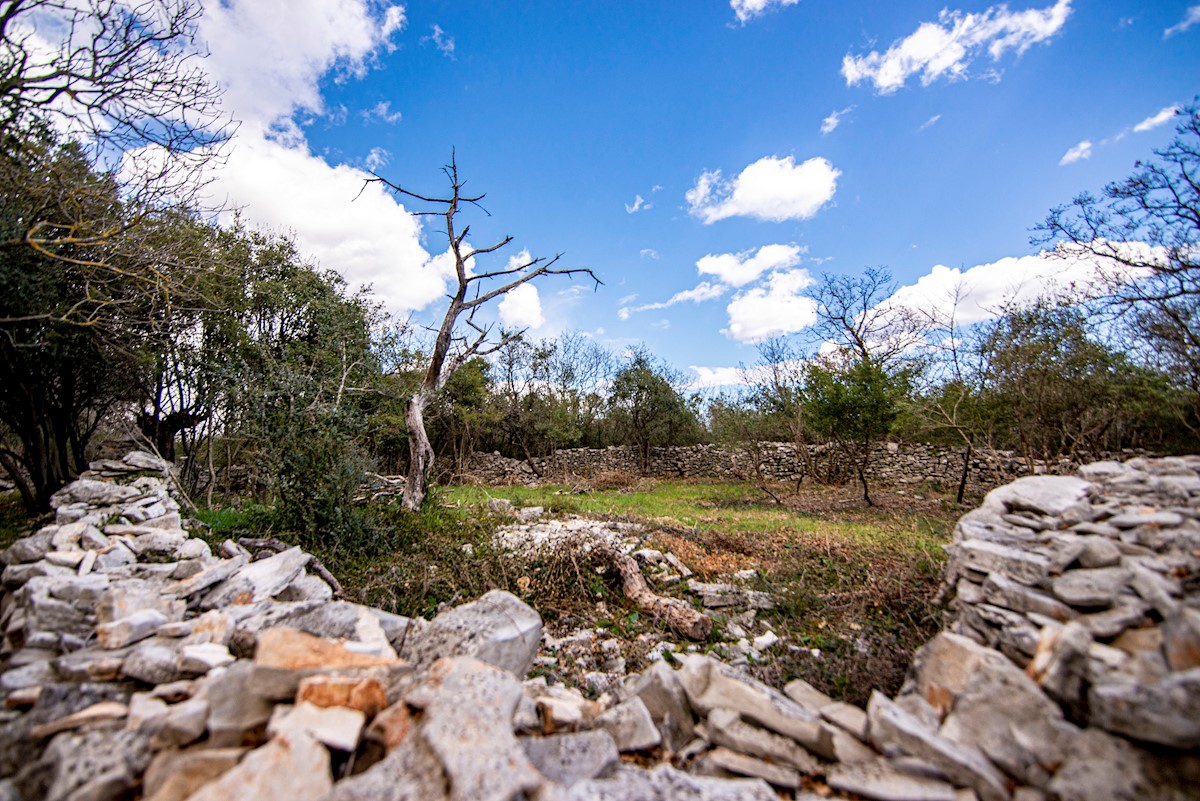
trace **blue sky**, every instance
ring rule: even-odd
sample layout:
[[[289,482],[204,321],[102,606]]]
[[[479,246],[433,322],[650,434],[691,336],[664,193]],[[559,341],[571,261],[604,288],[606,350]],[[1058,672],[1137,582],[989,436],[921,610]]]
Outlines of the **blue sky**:
[[[1055,205],[1120,177],[1174,134],[1169,112],[1200,94],[1200,6],[1183,2],[848,3],[784,0],[689,0],[685,2],[413,2],[394,6],[358,0],[229,0],[209,7],[200,29],[211,53],[207,63],[241,126],[212,190],[251,221],[293,233],[312,258],[358,282],[370,282],[390,309],[426,321],[438,314],[446,277],[444,234],[374,187],[359,195],[366,169],[425,194],[446,189],[440,170],[454,148],[469,190],[486,192],[489,216],[473,214],[471,243],[479,247],[511,233],[507,254],[563,255],[563,266],[591,267],[605,284],[598,289],[551,277],[492,312],[509,324],[528,324],[535,338],[577,329],[617,352],[640,343],[705,385],[729,380],[738,364],[757,360],[756,342],[774,335],[802,335],[812,313],[802,291],[823,272],[854,275],[869,265],[889,267],[908,303],[937,305],[958,281],[966,283],[974,319],[1007,296],[1086,275],[1088,265],[1038,259],[1029,231]]]

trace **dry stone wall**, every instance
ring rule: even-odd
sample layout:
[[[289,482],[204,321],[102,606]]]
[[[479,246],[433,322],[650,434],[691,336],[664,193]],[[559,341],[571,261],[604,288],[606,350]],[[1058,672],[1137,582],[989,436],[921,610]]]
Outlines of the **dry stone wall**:
[[[689,478],[750,479],[761,477],[771,481],[796,481],[808,475],[804,456],[793,443],[772,442],[743,447],[730,447],[710,444],[652,449],[647,468],[643,471],[639,452],[631,446],[614,446],[602,449],[565,449],[545,457],[522,461],[491,453],[472,453],[465,468],[466,475],[490,484],[523,484],[577,477],[592,477],[611,472]],[[880,443],[872,452],[868,474],[870,479],[894,486],[932,482],[955,487],[962,476],[964,449],[913,443]],[[968,487],[987,490],[1012,477],[1032,473],[1058,474],[1071,472],[1079,466],[1068,460],[1028,463],[1009,451],[987,457],[973,456],[968,467]],[[807,456],[818,475],[851,475],[836,449],[826,445],[810,445]]]
[[[1196,798],[1200,780],[1200,458],[1093,464],[1076,477],[1030,477],[997,489],[956,527],[948,569],[949,627],[919,650],[904,689],[894,700],[876,692],[865,710],[834,701],[798,680],[779,691],[693,646],[590,694],[528,673],[566,646],[544,634],[538,613],[507,592],[494,591],[424,622],[337,600],[299,549],[251,554],[229,541],[217,550],[189,535],[169,490],[169,466],[136,452],[102,465],[55,496],[56,520],[5,550],[0,609],[0,798],[4,801],[233,801],[450,801],[633,801],[864,798],[880,801],[1085,801]]]

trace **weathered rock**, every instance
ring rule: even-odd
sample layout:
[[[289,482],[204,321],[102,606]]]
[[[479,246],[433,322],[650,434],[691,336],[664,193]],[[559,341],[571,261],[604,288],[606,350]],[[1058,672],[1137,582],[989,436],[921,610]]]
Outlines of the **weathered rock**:
[[[984,801],[1007,801],[1008,795],[1003,776],[979,750],[947,739],[929,731],[918,721],[880,693],[873,692],[868,708],[870,739],[884,754],[906,754],[917,757],[934,766],[952,781],[962,786],[972,787]]]
[[[171,641],[155,637],[141,642],[134,646],[122,662],[121,671],[126,677],[137,679],[148,684],[163,684],[176,680],[180,675],[178,667],[178,653]]]
[[[68,485],[54,494],[51,499],[52,509],[75,503],[81,503],[93,506],[104,506],[118,504],[138,497],[142,494],[135,488],[98,480],[80,478]]]
[[[46,801],[73,801],[87,799],[98,801],[115,801],[134,787],[151,758],[145,736],[136,732],[117,729],[63,734],[53,739],[47,747],[40,762],[50,767],[50,783],[45,795]]]
[[[143,783],[144,801],[184,801],[204,785],[216,779],[233,768],[248,751],[243,748],[196,748],[184,751],[166,750],[156,754],[146,771]]]
[[[126,704],[114,701],[102,701],[59,719],[33,727],[30,731],[30,736],[36,739],[48,738],[58,733],[80,728],[97,723],[105,723],[124,719],[128,713],[128,708]]]
[[[537,612],[511,594],[494,589],[475,601],[452,609],[439,615],[407,645],[406,653],[416,669],[424,669],[441,657],[470,656],[507,671],[520,679],[528,673],[540,644],[542,628],[541,619]]]
[[[612,737],[619,751],[625,752],[651,749],[659,745],[662,738],[641,698],[636,695],[628,700],[614,706],[600,715],[595,722],[597,726],[605,729]]]
[[[231,664],[235,660],[225,645],[213,642],[184,644],[179,648],[177,662],[177,666],[182,673],[193,674],[204,674],[216,668]]]
[[[732,710],[719,708],[711,711],[707,717],[708,738],[713,744],[725,747],[746,755],[768,760],[810,774],[821,772],[816,759],[792,739],[749,724],[743,721],[738,713]],[[759,776],[770,781],[768,776]]]
[[[248,753],[237,765],[193,794],[187,801],[239,801],[250,798],[260,801],[318,801],[325,798],[332,788],[329,753],[312,738],[299,731],[277,737],[264,746]]]
[[[259,636],[251,682],[252,687],[261,696],[278,700],[286,700],[294,697],[301,680],[319,672],[394,666],[399,664],[396,660],[355,652],[342,643],[313,636],[293,629],[281,627],[267,630]]]
[[[308,703],[318,707],[344,707],[360,711],[369,717],[374,716],[387,706],[387,689],[377,676],[323,676],[319,675],[302,679],[299,684],[295,699],[297,704]]]
[[[99,624],[96,629],[97,640],[102,648],[109,649],[120,648],[145,639],[156,633],[158,627],[168,622],[167,615],[157,609],[143,607],[128,616],[112,622]]]
[[[1195,798],[1195,788],[1200,785],[1200,760],[1193,756],[1166,758],[1152,755],[1120,737],[1115,737],[1095,728],[1088,728],[1072,741],[1064,762],[1047,787],[1051,795],[1063,801],[1144,801],[1149,798],[1158,801],[1185,801]]]
[[[1053,476],[1045,475],[1020,478],[990,492],[985,497],[983,506],[1004,511],[1030,511],[1049,516],[1059,515],[1086,499],[1097,488],[1092,482],[1073,476]]]
[[[419,732],[441,764],[449,783],[450,797],[453,801],[507,801],[519,793],[532,791],[542,783],[542,778],[527,757],[512,732],[512,717],[521,694],[521,687],[509,673],[470,657],[455,657],[440,660],[433,665],[425,681],[406,694],[405,700],[411,705],[425,710]]]
[[[631,801],[636,798],[650,801],[768,801],[778,801],[778,796],[767,783],[759,779],[725,779],[688,775],[665,764],[650,771],[631,769],[618,771],[613,777],[579,782],[568,789],[561,797],[562,801]]]
[[[966,637],[948,632],[941,632],[919,649],[914,656],[909,681],[902,692],[916,692],[941,715],[946,714],[953,704],[954,699],[964,690],[971,677],[979,672],[997,668],[1002,669],[1007,666],[1007,660],[994,650],[983,646]]]
[[[271,715],[273,707],[271,703],[252,689],[251,681],[255,666],[246,661],[240,660],[225,668],[218,676],[215,672],[209,674],[208,691],[209,718],[207,723],[211,741],[218,746],[240,745],[246,734],[266,724]]]
[[[1050,563],[1047,557],[1038,553],[992,542],[980,540],[968,540],[951,545],[950,549],[961,561],[962,567],[982,573],[998,573],[1014,581],[1028,585],[1034,585],[1045,579],[1049,572]]]
[[[619,764],[619,752],[610,734],[602,729],[584,732],[561,734],[544,737],[527,737],[521,739],[521,743],[532,764],[548,779],[568,787],[580,781],[591,779],[608,774]]]
[[[989,575],[983,584],[983,598],[989,603],[1022,613],[1034,612],[1064,622],[1076,617],[1077,613],[1061,601],[1038,590],[1012,580],[999,573],[994,573]]]
[[[797,771],[759,759],[722,747],[718,747],[705,754],[701,759],[713,768],[738,775],[762,779],[775,786],[788,789],[797,789],[800,785],[800,775]]]
[[[268,737],[290,736],[299,732],[307,734],[330,748],[350,753],[357,747],[366,719],[364,713],[359,710],[336,706],[321,707],[305,702],[301,702],[293,706],[276,706],[267,726]]]
[[[693,655],[684,658],[680,678],[693,709],[704,715],[716,708],[733,709],[748,720],[778,733],[790,737],[820,756],[831,759],[834,755],[831,732],[821,721],[819,717],[772,688],[741,675],[735,670],[709,657]]]
[[[831,788],[878,801],[959,801],[954,786],[938,779],[901,772],[892,768],[884,761],[862,764],[833,766],[829,772],[826,780]]]
[[[1107,681],[1092,686],[1088,693],[1092,724],[1135,739],[1182,749],[1200,748],[1200,667],[1190,670],[1171,673],[1156,684],[1147,684],[1130,681]]]
[[[201,600],[201,609],[211,609],[233,604],[256,603],[275,596],[295,581],[312,557],[295,546],[269,557],[246,565],[218,585]]]
[[[1108,608],[1130,579],[1129,572],[1120,568],[1101,568],[1072,570],[1054,579],[1051,586],[1055,596],[1064,602],[1078,608]]]
[[[784,693],[790,698],[814,714],[819,714],[820,709],[834,702],[832,698],[816,689],[806,682],[800,679],[794,679],[784,687]]]
[[[1088,660],[1092,642],[1091,635],[1085,627],[1077,623],[1071,623],[1059,628],[1046,627],[1042,630],[1035,655],[1027,669],[1028,675],[1052,698],[1063,704],[1074,717],[1082,717],[1082,707],[1088,670]]]
[[[977,748],[1012,777],[1025,784],[1043,788],[1063,760],[1066,749],[1078,730],[1064,720],[1060,708],[1040,691],[1031,679],[1012,664],[990,664],[988,669],[974,672],[959,693],[939,732],[942,737]]]
[[[855,706],[841,702],[835,702],[820,708],[820,714],[824,719],[848,732],[861,741],[865,741],[867,737],[867,720],[865,711]]]
[[[1161,627],[1163,654],[1170,669],[1174,671],[1182,671],[1200,667],[1200,610],[1188,607],[1179,607],[1166,617]]]
[[[640,697],[661,734],[664,744],[672,751],[679,752],[694,736],[693,715],[677,671],[661,661],[651,666],[636,678],[630,688],[630,695]]]

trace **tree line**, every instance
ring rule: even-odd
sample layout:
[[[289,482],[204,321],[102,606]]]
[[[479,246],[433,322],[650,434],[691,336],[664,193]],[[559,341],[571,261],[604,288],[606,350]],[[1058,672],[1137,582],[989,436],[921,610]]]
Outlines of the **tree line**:
[[[367,472],[406,473],[405,507],[420,508],[430,476],[453,474],[476,449],[527,459],[574,447],[634,446],[647,462],[654,447],[709,441],[824,443],[843,452],[850,473],[814,479],[857,482],[868,503],[871,446],[889,436],[959,445],[968,460],[1012,450],[1024,458],[1077,457],[1131,446],[1178,452],[1195,448],[1200,434],[1200,350],[1196,332],[1200,241],[1200,109],[1182,112],[1174,141],[1124,179],[1049,212],[1037,239],[1059,257],[1092,259],[1103,281],[1090,291],[997,308],[990,319],[964,327],[950,312],[900,306],[886,269],[822,276],[809,292],[818,320],[805,337],[763,342],[757,363],[743,367],[743,389],[714,396],[693,392],[684,376],[643,347],[617,353],[579,332],[543,340],[488,325],[482,307],[528,281],[556,276],[596,278],[589,269],[560,266],[558,255],[487,272],[469,267],[510,243],[471,250],[460,216],[483,198],[463,195],[455,159],[446,168],[449,192],[419,193],[376,176],[376,180],[441,222],[456,269],[444,314],[434,332],[388,317],[369,292],[352,291],[336,271],[312,264],[289,238],[242,223],[219,224],[195,203],[194,167],[219,154],[228,130],[214,87],[189,65],[198,5],[190,0],[150,0],[132,8],[106,0],[90,0],[78,7],[46,2],[0,3],[5,36],[0,68],[0,465],[31,510],[45,510],[51,494],[86,467],[95,442],[123,429],[180,464],[184,490],[207,505],[247,496],[271,504],[280,527],[335,533],[358,525],[352,502]],[[31,34],[17,23],[32,12],[70,14],[92,37],[90,62],[67,40],[60,58],[23,48]]]

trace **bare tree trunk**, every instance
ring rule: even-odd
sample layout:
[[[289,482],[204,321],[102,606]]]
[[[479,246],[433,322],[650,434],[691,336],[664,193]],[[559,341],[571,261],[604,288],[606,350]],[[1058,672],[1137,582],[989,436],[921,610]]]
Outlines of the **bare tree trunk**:
[[[407,402],[405,417],[408,433],[409,455],[409,467],[402,499],[403,507],[410,511],[418,511],[423,503],[427,494],[428,480],[431,473],[435,457],[434,452],[425,429],[423,415],[430,396],[425,391],[419,390]]]
[[[651,590],[635,561],[632,557],[613,548],[604,548],[601,552],[617,569],[621,576],[625,596],[643,611],[663,620],[671,629],[686,638],[695,641],[707,640],[712,630],[712,620],[686,603],[678,599],[658,595]]]

